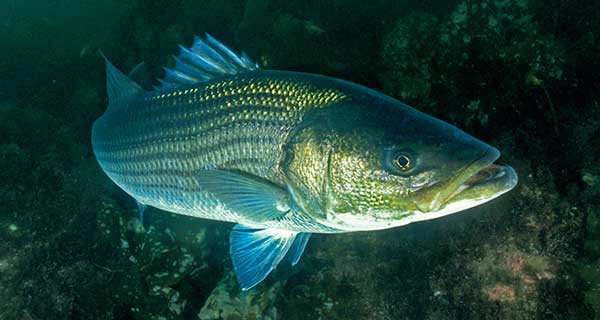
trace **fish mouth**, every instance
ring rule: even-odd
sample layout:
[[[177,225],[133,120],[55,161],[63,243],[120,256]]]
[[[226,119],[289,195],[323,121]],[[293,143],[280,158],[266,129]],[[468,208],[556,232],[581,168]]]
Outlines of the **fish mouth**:
[[[494,164],[500,155],[499,151],[493,147],[489,147],[482,156],[465,167],[461,170],[452,178],[444,182],[440,182],[431,190],[427,192],[427,196],[414,203],[421,212],[432,212],[441,210],[447,207],[454,207],[453,211],[458,211],[473,207],[491,200],[509,191],[515,187],[518,181],[517,175],[513,167]]]
[[[512,167],[492,164],[475,173],[464,182],[445,200],[445,206],[452,202],[465,201],[463,200],[479,201],[479,204],[493,199],[509,191],[515,187],[518,181],[517,175],[515,171]]]

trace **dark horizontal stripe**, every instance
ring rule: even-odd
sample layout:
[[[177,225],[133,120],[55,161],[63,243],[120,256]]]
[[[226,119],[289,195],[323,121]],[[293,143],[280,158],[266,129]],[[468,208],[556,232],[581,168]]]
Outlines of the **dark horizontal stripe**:
[[[101,148],[103,147],[113,152],[125,150],[130,150],[131,148],[148,147],[171,143],[179,143],[187,141],[202,141],[208,139],[212,139],[223,136],[242,136],[250,134],[255,134],[256,137],[260,137],[261,134],[271,134],[275,132],[279,132],[287,128],[269,124],[259,124],[255,122],[253,123],[248,123],[245,125],[239,125],[215,127],[193,134],[187,134],[183,133],[171,135],[164,134],[160,137],[152,138],[148,137],[145,141],[139,142],[123,142],[110,146],[98,146]],[[256,124],[256,126],[252,126],[251,124]]]
[[[137,137],[129,139],[127,138],[135,136],[136,132],[126,132],[117,133],[108,140],[98,139],[94,141],[97,148],[104,149],[119,150],[128,149],[132,147],[155,144],[157,142],[166,142],[199,139],[212,136],[221,131],[226,132],[230,132],[235,135],[235,131],[250,130],[271,130],[276,131],[286,127],[292,126],[296,121],[287,121],[287,123],[274,119],[239,119],[234,122],[228,122],[224,119],[210,126],[205,123],[197,123],[191,120],[183,126],[175,123],[168,126],[157,127],[151,131],[139,133]],[[206,125],[206,128],[200,128],[201,125]],[[169,131],[175,131],[178,133],[172,133]],[[137,126],[145,124],[134,124]],[[133,131],[133,129],[128,130]]]
[[[163,139],[144,145],[131,145],[126,148],[118,150],[104,150],[99,148],[97,152],[101,157],[104,155],[111,155],[120,159],[134,158],[139,156],[154,155],[164,155],[165,152],[176,154],[185,154],[191,152],[202,154],[206,154],[220,149],[233,147],[237,145],[241,147],[254,146],[258,148],[262,146],[276,146],[282,142],[282,137],[285,132],[280,133],[282,136],[275,137],[267,132],[265,134],[250,136],[238,134],[224,135],[220,138],[216,138],[209,136],[192,137],[185,140],[167,140]],[[173,150],[178,148],[187,149],[181,151]]]
[[[144,173],[140,172],[135,174],[129,173],[121,173],[108,170],[106,171],[115,178],[121,184],[129,188],[151,188],[156,187],[173,188],[179,190],[181,185],[177,179],[189,179],[194,181],[194,172],[186,171],[182,171],[171,169],[162,169],[160,170],[152,170]],[[240,162],[244,161],[262,165],[263,167],[267,167],[264,165],[270,162],[262,162],[262,159],[251,158],[250,158],[236,160]],[[141,182],[143,181],[137,177],[148,177],[148,180],[157,180],[160,182],[152,183]],[[215,165],[216,168],[231,167],[231,163],[220,163]],[[177,183],[171,183],[169,180],[177,181]]]
[[[122,170],[112,167],[104,167],[104,170],[110,173],[125,177],[156,176],[166,175],[167,176],[188,177],[195,172],[200,170],[212,168],[226,168],[237,167],[254,168],[256,171],[267,168],[277,163],[278,159],[251,157],[228,160],[210,165],[205,165],[188,170],[183,170],[175,168],[168,168],[162,167],[152,168],[148,168],[137,170],[129,168]]]
[[[142,109],[147,106],[136,109],[140,111],[132,116],[133,120],[143,125],[152,127],[159,126],[166,122],[173,122],[190,121],[194,123],[209,122],[225,115],[245,114],[244,111],[249,111],[245,113],[254,113],[259,117],[265,116],[264,112],[279,114],[287,114],[288,117],[293,115],[298,118],[301,114],[295,110],[291,110],[297,108],[285,101],[269,101],[273,99],[252,100],[252,98],[245,99],[243,97],[238,100],[228,100],[216,101],[209,103],[191,102],[187,102],[167,110],[153,110],[150,113],[150,108]]]
[[[246,138],[240,137],[232,137],[225,140],[215,141],[206,145],[196,144],[187,150],[179,151],[165,149],[171,149],[164,144],[157,147],[158,151],[154,152],[150,151],[141,151],[142,154],[133,151],[134,147],[129,148],[129,152],[123,155],[116,152],[97,152],[97,158],[104,163],[109,164],[116,164],[134,162],[145,162],[162,160],[168,157],[169,160],[188,160],[192,158],[208,157],[212,154],[217,154],[232,148],[240,154],[255,153],[264,152],[265,149],[274,149],[280,142],[280,137],[261,137]]]

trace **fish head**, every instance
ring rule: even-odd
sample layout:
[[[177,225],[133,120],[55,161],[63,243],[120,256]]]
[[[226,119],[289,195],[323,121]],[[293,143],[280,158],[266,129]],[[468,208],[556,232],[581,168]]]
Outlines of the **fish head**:
[[[493,164],[501,155],[497,149],[477,139],[454,126],[390,99],[384,99],[374,106],[359,104],[348,105],[324,112],[307,132],[311,132],[312,151],[314,160],[300,165],[315,168],[314,177],[305,174],[304,180],[316,181],[312,196],[322,209],[321,214],[324,223],[343,230],[371,230],[388,228],[407,224],[411,222],[435,218],[480,205],[512,189],[517,184],[517,175],[511,167]],[[321,157],[321,165],[315,165]]]

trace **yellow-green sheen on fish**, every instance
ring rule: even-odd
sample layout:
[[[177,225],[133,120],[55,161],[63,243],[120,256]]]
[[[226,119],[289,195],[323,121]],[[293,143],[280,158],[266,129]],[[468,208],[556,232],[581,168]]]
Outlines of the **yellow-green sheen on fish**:
[[[328,77],[297,72],[262,70],[243,53],[238,55],[208,34],[205,39],[196,38],[191,48],[181,47],[174,67],[166,70],[166,75],[154,90],[145,90],[106,60],[107,88],[109,103],[107,110],[92,126],[92,144],[98,163],[111,179],[138,202],[141,212],[146,205],[189,216],[237,223],[230,235],[232,262],[242,289],[246,290],[260,283],[286,256],[293,265],[298,262],[311,233],[333,233],[391,228],[412,222],[440,217],[484,203],[512,189],[517,184],[517,176],[511,167],[492,164],[499,156],[498,150],[447,123],[422,113],[394,99],[357,84]],[[136,68],[131,77],[140,71]]]

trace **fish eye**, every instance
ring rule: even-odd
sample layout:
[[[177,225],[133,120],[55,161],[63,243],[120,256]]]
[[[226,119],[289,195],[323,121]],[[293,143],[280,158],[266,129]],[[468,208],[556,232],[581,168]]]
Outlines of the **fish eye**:
[[[413,166],[411,156],[405,153],[399,153],[393,158],[392,163],[399,169],[403,171],[409,170]]]
[[[392,174],[396,175],[405,176],[413,173],[416,167],[418,167],[418,159],[414,153],[409,150],[405,149],[400,149],[393,147],[389,147],[391,148],[386,148],[384,152],[383,165],[386,170]]]

